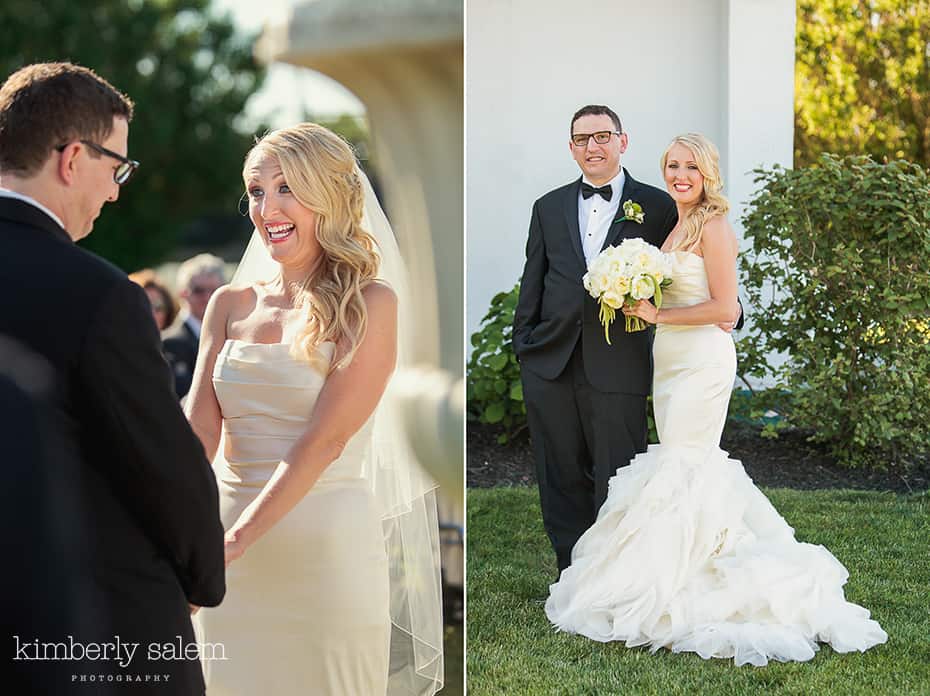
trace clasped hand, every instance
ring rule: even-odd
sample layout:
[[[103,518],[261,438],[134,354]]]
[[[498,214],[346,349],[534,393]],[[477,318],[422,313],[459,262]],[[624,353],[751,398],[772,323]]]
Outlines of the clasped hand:
[[[224,537],[224,548],[225,566],[228,567],[231,562],[241,557],[245,551],[245,545],[238,534],[233,530],[229,530]]]
[[[651,324],[656,324],[659,310],[650,302],[646,300],[638,300],[635,304],[631,305],[624,304],[621,309],[624,315],[629,316],[635,316],[640,318]]]

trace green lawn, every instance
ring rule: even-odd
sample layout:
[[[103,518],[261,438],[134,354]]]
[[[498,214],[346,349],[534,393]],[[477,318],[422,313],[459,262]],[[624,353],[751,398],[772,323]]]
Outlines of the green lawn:
[[[901,495],[879,492],[767,490],[770,499],[795,529],[799,540],[826,545],[852,573],[845,589],[848,600],[867,606],[889,635],[889,642],[864,653],[838,654],[825,645],[810,663],[771,663],[765,668],[735,667],[730,659],[705,661],[693,654],[649,653],[647,649],[629,649],[618,643],[600,644],[579,636],[555,632],[544,615],[543,602],[556,571],[554,557],[543,531],[536,488],[468,489],[467,678],[469,696],[514,694],[545,695],[655,694],[659,696],[712,694],[716,696],[770,694],[807,696],[840,695],[930,695],[930,494]]]

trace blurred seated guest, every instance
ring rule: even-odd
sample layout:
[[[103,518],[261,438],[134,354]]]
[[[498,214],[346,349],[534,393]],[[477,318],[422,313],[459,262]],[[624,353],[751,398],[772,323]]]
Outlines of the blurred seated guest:
[[[205,253],[196,256],[182,263],[178,270],[176,286],[180,297],[184,303],[181,322],[164,334],[164,353],[174,373],[176,391],[179,398],[184,397],[190,389],[199,343],[203,318],[209,299],[216,290],[227,282],[225,275],[225,265],[221,258]]]
[[[163,331],[172,325],[179,312],[179,307],[171,292],[152,269],[143,269],[129,275],[129,279],[144,289],[149,299],[154,319],[159,331]]]

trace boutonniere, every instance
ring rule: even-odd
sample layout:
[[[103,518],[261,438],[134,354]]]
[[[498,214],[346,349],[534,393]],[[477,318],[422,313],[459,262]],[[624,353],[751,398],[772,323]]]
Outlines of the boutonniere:
[[[645,218],[645,214],[640,204],[639,204],[629,199],[623,203],[622,207],[624,215],[613,222],[616,223],[629,220],[637,223],[642,224]]]

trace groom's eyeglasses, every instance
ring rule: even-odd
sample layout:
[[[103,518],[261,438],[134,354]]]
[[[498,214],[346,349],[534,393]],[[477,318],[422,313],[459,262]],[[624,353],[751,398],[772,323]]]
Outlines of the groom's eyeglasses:
[[[140,162],[129,159],[97,144],[91,141],[81,139],[81,143],[101,154],[110,157],[119,161],[121,163],[114,169],[114,182],[120,185],[127,183],[133,174],[140,165]],[[68,143],[55,147],[58,152],[62,152]]]
[[[600,131],[598,132],[588,134],[582,133],[572,134],[571,139],[575,147],[582,148],[588,145],[589,139],[593,138],[596,144],[604,144],[608,143],[612,135],[621,135],[621,132],[617,131]]]

